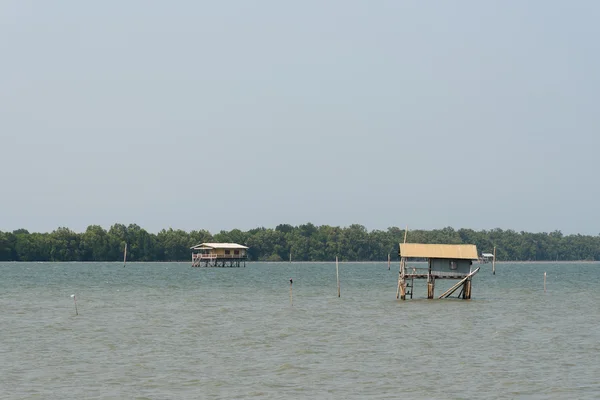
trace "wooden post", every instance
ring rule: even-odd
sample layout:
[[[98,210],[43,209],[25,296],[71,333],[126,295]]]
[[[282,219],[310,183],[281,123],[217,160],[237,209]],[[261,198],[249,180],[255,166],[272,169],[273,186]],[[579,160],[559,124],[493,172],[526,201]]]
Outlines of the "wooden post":
[[[292,260],[292,254],[290,251],[289,256],[289,261],[291,264]]]
[[[292,289],[293,281],[294,280],[290,279],[290,305],[293,306],[293,293]]]
[[[401,258],[400,269],[400,275],[398,284],[397,297],[398,299],[398,293],[401,300],[405,300],[406,298],[406,290],[405,267],[405,258],[403,257]],[[406,243],[407,237],[408,226],[406,226],[404,237],[404,243]]]
[[[430,276],[428,283],[428,299],[433,299],[434,297],[435,280],[436,279]]]
[[[496,246],[494,246],[493,253],[493,258],[492,265],[493,275],[495,275],[495,269],[496,253]]]
[[[75,294],[72,294],[71,297],[73,298],[75,307],[76,315],[78,315],[78,311],[77,307],[76,298]]]
[[[544,292],[546,292],[546,275],[547,275],[545,271],[544,273]]]
[[[405,267],[405,258],[402,258],[400,265],[400,273],[398,285],[397,298],[400,297],[401,301],[406,299],[406,288]]]
[[[124,253],[124,264],[123,268],[124,267],[126,266],[127,252],[127,243],[125,244]]]
[[[477,273],[480,269],[480,266],[466,276],[453,286],[437,298],[440,299],[445,298],[450,296],[453,293],[468,280]],[[465,288],[463,285],[463,289]]]
[[[388,254],[388,270],[390,270],[391,264],[391,257],[389,252]]]
[[[338,256],[336,256],[336,271],[337,285],[338,297],[341,297],[340,284],[339,273]]]
[[[401,257],[400,262],[399,276],[398,278],[397,293],[396,298],[399,299],[400,297],[401,289],[403,285],[404,281],[404,274],[403,267],[404,259],[405,258]]]
[[[406,286],[405,279],[403,278],[401,279],[400,288],[400,298],[401,300],[405,300],[406,298]]]
[[[470,278],[465,281],[464,286],[463,299],[471,299],[471,280]]]

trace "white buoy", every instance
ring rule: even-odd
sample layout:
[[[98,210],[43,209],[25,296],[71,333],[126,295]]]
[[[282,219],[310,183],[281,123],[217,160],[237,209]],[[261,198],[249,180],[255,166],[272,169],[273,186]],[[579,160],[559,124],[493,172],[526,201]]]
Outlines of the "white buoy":
[[[76,297],[74,293],[73,295],[72,293],[71,298],[73,298],[75,307],[76,315],[78,315],[77,305],[76,301]]]

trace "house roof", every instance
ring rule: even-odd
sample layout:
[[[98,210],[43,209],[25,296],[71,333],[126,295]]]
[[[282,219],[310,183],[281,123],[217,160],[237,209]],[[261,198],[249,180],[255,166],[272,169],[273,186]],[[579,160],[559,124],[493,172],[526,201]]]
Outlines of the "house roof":
[[[493,254],[489,253],[482,253],[482,256],[485,257],[493,258]]]
[[[191,247],[192,250],[213,249],[248,249],[248,247],[239,244],[233,243],[202,243],[195,246]]]
[[[432,258],[455,259],[478,259],[478,253],[475,245],[467,244],[467,245],[437,244],[400,243],[400,253],[402,257],[417,258]]]

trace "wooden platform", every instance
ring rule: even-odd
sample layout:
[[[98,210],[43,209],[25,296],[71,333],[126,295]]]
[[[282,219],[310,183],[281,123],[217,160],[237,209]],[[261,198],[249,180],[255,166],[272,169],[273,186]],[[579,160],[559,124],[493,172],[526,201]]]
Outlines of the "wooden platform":
[[[469,274],[466,273],[449,272],[439,271],[431,271],[431,274],[428,268],[417,268],[406,266],[404,275],[406,279],[429,279],[430,277],[433,279],[462,279]]]
[[[192,263],[192,267],[219,267],[224,268],[228,267],[233,268],[245,267],[247,257],[240,257],[236,258],[230,257],[201,257],[203,258],[198,257],[193,259]]]
[[[452,276],[444,275],[437,275],[433,273],[431,275],[432,280],[433,279],[462,279],[467,275],[456,275]],[[427,274],[406,274],[405,277],[407,279],[427,279],[431,276]]]

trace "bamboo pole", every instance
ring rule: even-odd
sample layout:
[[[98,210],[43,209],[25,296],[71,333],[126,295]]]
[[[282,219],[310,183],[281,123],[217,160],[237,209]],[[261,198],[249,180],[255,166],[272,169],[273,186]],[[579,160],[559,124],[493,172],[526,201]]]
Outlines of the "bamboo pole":
[[[404,239],[404,243],[406,243],[407,237],[408,226],[406,226],[405,230]]]
[[[388,254],[388,270],[390,270],[391,266],[391,257],[389,252]]]
[[[123,267],[127,266],[126,265],[127,253],[127,243],[125,244],[124,253],[124,263]]]
[[[494,246],[493,252],[493,256],[492,267],[493,275],[495,275],[495,270],[496,254],[496,246]]]
[[[338,297],[342,297],[341,296],[340,284],[339,273],[338,256],[336,256],[336,271],[337,285]]]

